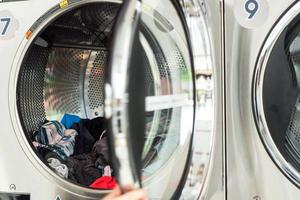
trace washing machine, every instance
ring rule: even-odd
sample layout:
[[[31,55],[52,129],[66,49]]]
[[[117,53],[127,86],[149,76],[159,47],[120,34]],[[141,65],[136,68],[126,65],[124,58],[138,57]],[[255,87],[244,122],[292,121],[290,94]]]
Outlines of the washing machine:
[[[93,0],[53,0],[49,1],[31,0],[1,0],[0,5],[0,25],[1,83],[1,111],[0,174],[0,199],[46,200],[83,199],[100,199],[110,192],[109,188],[94,188],[91,179],[104,170],[105,165],[111,165],[110,174],[122,188],[131,187],[142,187],[146,189],[150,199],[223,199],[225,193],[223,119],[224,112],[221,52],[221,12],[222,4],[218,1],[167,1],[149,0],[145,1]],[[196,66],[209,70],[206,89],[201,91],[207,106],[206,113],[198,105],[196,82]],[[70,126],[64,121],[66,116],[79,119]],[[79,144],[91,152],[80,151],[75,147]],[[54,167],[54,157],[59,163],[59,167]],[[98,152],[98,141],[101,145],[103,152]],[[210,116],[201,121],[197,120],[206,115]],[[87,158],[93,161],[82,161]],[[74,164],[74,158],[78,164]]]
[[[227,172],[227,199],[296,199],[300,197],[299,182],[299,124],[298,114],[299,110],[299,71],[298,58],[299,20],[300,6],[299,1],[285,1],[245,0],[241,1],[225,0],[225,27],[225,44],[226,108]]]

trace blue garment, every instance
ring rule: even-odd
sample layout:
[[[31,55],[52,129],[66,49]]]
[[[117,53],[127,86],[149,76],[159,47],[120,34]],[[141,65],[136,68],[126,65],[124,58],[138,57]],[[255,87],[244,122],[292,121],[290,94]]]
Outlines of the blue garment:
[[[81,120],[80,117],[76,116],[77,115],[65,114],[62,119],[61,122],[67,129],[70,129],[73,124],[76,123],[77,123]]]

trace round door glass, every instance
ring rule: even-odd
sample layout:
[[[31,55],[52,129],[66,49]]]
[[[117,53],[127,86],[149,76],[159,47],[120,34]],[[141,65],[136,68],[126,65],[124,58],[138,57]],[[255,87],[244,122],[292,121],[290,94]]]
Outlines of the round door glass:
[[[268,38],[258,62],[259,64],[256,70],[254,93],[254,99],[255,105],[254,110],[256,114],[255,117],[262,138],[268,151],[275,163],[279,165],[280,169],[298,185],[300,182],[300,122],[300,77],[299,69],[300,65],[299,55],[300,49],[300,34],[299,23],[300,17],[288,12],[281,20],[282,27],[276,27]]]
[[[150,66],[147,71],[146,81],[147,91],[145,102],[146,104],[146,132],[144,144],[143,157],[142,178],[146,187],[153,198],[170,198],[176,189],[173,185],[178,185],[184,173],[190,147],[194,120],[194,77],[192,67],[191,56],[182,21],[178,14],[178,12],[172,3],[168,1],[163,1],[153,0],[151,1],[144,1],[140,34],[139,38],[148,58]],[[159,185],[157,181],[160,181]]]

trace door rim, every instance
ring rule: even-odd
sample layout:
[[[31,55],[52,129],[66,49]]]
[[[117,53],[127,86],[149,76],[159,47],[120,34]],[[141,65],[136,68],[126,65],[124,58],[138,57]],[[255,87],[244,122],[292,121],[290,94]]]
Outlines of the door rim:
[[[287,9],[277,21],[274,25],[271,30],[267,35],[265,40],[263,44],[257,59],[252,83],[252,105],[254,118],[258,134],[267,152],[272,160],[281,172],[294,184],[298,187],[300,187],[300,173],[290,164],[287,161],[284,157],[280,152],[275,143],[269,130],[265,115],[263,103],[263,93],[264,77],[268,62],[272,51],[280,36],[289,24],[299,15],[300,11],[300,2],[296,2]]]

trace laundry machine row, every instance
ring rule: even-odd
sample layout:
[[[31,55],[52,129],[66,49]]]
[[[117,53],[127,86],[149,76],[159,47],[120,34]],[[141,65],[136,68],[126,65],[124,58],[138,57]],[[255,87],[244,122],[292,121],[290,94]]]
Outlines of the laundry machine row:
[[[224,125],[221,120],[224,114],[222,52],[222,1],[182,0],[184,1],[168,0],[161,1],[155,0],[50,0],[46,1],[34,0],[1,0],[0,5],[0,50],[1,60],[0,75],[1,116],[0,165],[0,199],[62,200],[73,199],[100,199],[110,192],[112,187],[95,187],[94,183],[101,181],[103,176],[110,176],[111,180],[116,180],[120,186],[142,187],[146,189],[150,199],[225,199]],[[108,165],[111,169],[110,174],[103,173]],[[76,121],[66,122],[71,119]]]
[[[24,1],[2,0],[0,6],[1,99],[0,182],[0,199],[99,199],[111,190],[94,189],[88,184],[81,182],[76,175],[63,177],[51,166],[41,150],[46,148],[51,154],[63,149],[60,142],[35,146],[38,134],[42,134],[48,122],[61,125],[63,116],[70,114],[84,120],[102,120],[95,125],[104,127],[107,134],[109,153],[108,162],[120,186],[145,187],[150,199],[292,199],[299,198],[300,166],[299,104],[299,24],[300,2],[291,0],[279,0],[275,3],[268,0],[192,0],[174,1],[64,0],[45,1],[31,0]],[[70,174],[74,173],[68,163],[79,155],[70,155],[61,160],[69,169]],[[82,133],[80,129],[76,135],[60,135],[65,138],[78,140]],[[91,167],[100,173],[99,165]]]

